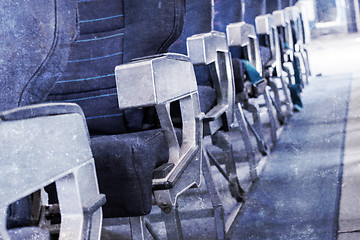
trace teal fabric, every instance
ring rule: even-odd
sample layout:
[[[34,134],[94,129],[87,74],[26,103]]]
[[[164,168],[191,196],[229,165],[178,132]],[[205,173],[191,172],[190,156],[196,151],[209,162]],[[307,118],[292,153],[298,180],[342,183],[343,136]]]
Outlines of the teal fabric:
[[[293,84],[295,85],[290,86],[290,91],[291,97],[293,104],[294,110],[298,111],[302,111],[303,109],[303,105],[300,96],[300,92],[301,92],[300,88],[298,84]]]
[[[259,73],[256,69],[254,65],[247,60],[241,60],[246,70],[246,75],[250,80],[253,84],[255,84],[262,79],[262,78]]]
[[[292,102],[293,102],[294,110],[298,111],[302,111],[303,109],[303,105],[300,96],[301,91],[302,91],[300,87],[301,83],[300,71],[299,67],[299,63],[297,59],[294,55],[294,51],[292,49],[293,55],[293,62],[292,62],[294,70],[295,84],[291,85],[290,87],[290,91]],[[285,44],[284,44],[287,49],[290,49],[289,44],[285,42]]]

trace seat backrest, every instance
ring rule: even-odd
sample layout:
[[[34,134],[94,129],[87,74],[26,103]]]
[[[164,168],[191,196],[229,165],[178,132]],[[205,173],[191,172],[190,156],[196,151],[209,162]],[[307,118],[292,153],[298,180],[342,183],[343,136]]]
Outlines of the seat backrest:
[[[244,21],[245,1],[243,0],[242,1],[236,0],[224,0],[220,1],[215,1],[214,4],[214,30],[226,33],[226,26],[231,23]]]
[[[128,62],[134,58],[166,52],[171,43],[177,39],[181,32],[183,26],[184,0],[161,0],[155,1],[147,0],[143,1],[135,0],[92,0],[82,1],[78,0],[80,24],[80,36],[71,51],[66,70],[54,87],[48,101],[61,101],[74,102],[80,105],[84,111],[89,129],[91,133],[112,134],[120,133],[142,129],[143,112],[131,110],[125,113],[118,109],[116,87],[114,72],[115,66]]]
[[[245,1],[244,20],[245,22],[254,26],[255,26],[255,17],[266,13],[266,1],[262,0],[261,1],[255,0],[247,0],[249,1]]]
[[[282,9],[282,0],[267,0],[266,3],[266,13],[272,13],[274,11]]]
[[[177,41],[173,43],[169,49],[170,52],[174,52],[183,54],[187,55],[186,39],[191,36],[197,34],[210,32],[212,29],[212,0],[186,0],[186,7],[185,22],[184,27],[180,36]]]
[[[43,101],[51,89],[63,70],[69,54],[69,46],[75,39],[77,33],[76,0],[58,1],[39,0],[29,1],[2,0],[0,4],[1,25],[0,40],[0,111]]]
[[[256,24],[256,29],[258,36],[260,46],[262,46],[270,49],[270,61],[275,61],[276,63],[276,67],[281,73],[281,55],[279,39],[277,28],[274,22],[274,17],[270,14],[267,14],[263,15],[257,16],[255,20]]]
[[[296,43],[297,44],[302,44],[302,35],[300,17],[300,13],[299,8],[295,6],[293,6],[285,8],[285,11],[289,19],[291,29],[292,33],[293,43],[295,48]]]

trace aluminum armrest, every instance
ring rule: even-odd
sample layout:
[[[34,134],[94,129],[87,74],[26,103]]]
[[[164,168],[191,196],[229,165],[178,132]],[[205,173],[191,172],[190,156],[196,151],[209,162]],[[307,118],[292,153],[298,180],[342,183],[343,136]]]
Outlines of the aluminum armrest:
[[[274,24],[278,27],[286,27],[286,24],[287,26],[289,20],[288,19],[285,13],[285,10],[277,10],[272,13],[274,21]]]
[[[6,226],[6,210],[8,205],[50,184],[55,182],[60,206],[61,220],[60,239],[76,239],[99,238],[102,215],[101,207],[105,201],[105,196],[99,193],[94,161],[89,143],[89,137],[83,112],[77,105],[73,104],[43,104],[21,107],[0,113],[0,135],[2,140],[0,146],[0,157],[2,165],[2,170],[0,174],[0,214],[0,239],[7,239]]]
[[[38,117],[43,117],[47,116],[67,114],[76,113],[82,116],[84,116],[83,112],[80,107],[76,104],[70,103],[46,103],[42,104],[39,104],[17,108],[1,112],[0,113],[0,119],[3,121],[9,121],[20,120]]]
[[[210,122],[208,121],[213,121],[221,117],[221,115],[225,113],[229,107],[228,105],[216,105],[215,107],[209,110],[210,111],[206,113],[204,117],[204,121]]]
[[[161,54],[138,59],[126,64],[120,65],[115,68],[119,107],[120,109],[137,108],[152,106],[156,108],[161,127],[165,135],[169,149],[169,159],[168,164],[161,169],[157,169],[156,176],[153,180],[153,186],[154,190],[168,189],[174,187],[181,174],[189,163],[193,160],[200,161],[199,153],[201,152],[202,126],[202,116],[200,109],[196,81],[193,66],[190,61],[186,56],[178,54]],[[182,134],[183,142],[181,146],[178,141],[172,121],[170,113],[170,104],[175,101],[179,101],[182,121]]]
[[[271,60],[265,64],[265,68],[273,68],[274,69],[275,68],[277,63],[275,59],[273,59]]]
[[[226,29],[227,39],[229,47],[247,47],[248,59],[256,68],[259,73],[263,72],[262,71],[262,67],[259,44],[256,34],[254,26],[251,25],[244,22],[240,22],[236,23],[232,23],[228,25]]]
[[[299,9],[297,6],[290,6],[292,7],[287,7],[286,6],[285,11],[290,21],[297,21],[295,20],[299,19],[300,15],[298,14],[300,14]]]
[[[256,17],[255,19],[255,23],[256,29],[257,34],[264,34],[268,35],[272,34],[272,28],[274,28],[275,24],[273,18],[271,14],[264,14],[266,15],[261,15]]]
[[[235,91],[234,86],[234,81],[231,58],[228,47],[225,34],[221,32],[213,31],[207,33],[194,35],[188,38],[187,39],[187,46],[189,58],[194,65],[206,65],[210,67],[212,81],[215,89],[217,100],[217,105],[215,106],[206,114],[205,119],[206,124],[204,133],[207,135],[213,135],[216,131],[222,127],[227,128],[232,125],[234,118]]]

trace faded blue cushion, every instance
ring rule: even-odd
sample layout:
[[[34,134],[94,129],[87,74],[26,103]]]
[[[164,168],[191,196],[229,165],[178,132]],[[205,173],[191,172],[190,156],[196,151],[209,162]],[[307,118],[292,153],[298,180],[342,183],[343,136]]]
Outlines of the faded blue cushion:
[[[263,66],[267,64],[272,58],[271,53],[271,49],[269,47],[261,46],[260,46],[260,50],[261,62]]]
[[[207,86],[198,86],[199,99],[200,103],[200,107],[201,111],[205,113],[209,111],[211,108],[215,106],[216,102],[216,93],[214,88]]]
[[[134,133],[106,136],[93,137],[91,140],[91,146],[94,156],[100,192],[106,194],[107,202],[103,207],[104,217],[116,217],[139,216],[148,214],[151,210],[152,202],[152,175],[155,168],[163,163],[168,162],[168,149],[165,138],[161,130],[159,129]]]

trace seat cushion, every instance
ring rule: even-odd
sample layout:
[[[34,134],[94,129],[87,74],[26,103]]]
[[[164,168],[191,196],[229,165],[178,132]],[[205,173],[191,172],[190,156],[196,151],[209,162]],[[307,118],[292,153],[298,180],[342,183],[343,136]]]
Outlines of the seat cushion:
[[[239,93],[243,91],[244,89],[245,73],[245,69],[241,59],[237,58],[233,58],[232,61],[234,75],[235,87],[237,93]]]
[[[200,103],[200,107],[201,111],[205,113],[209,111],[216,103],[216,93],[214,88],[207,86],[198,86],[199,99]]]
[[[9,230],[8,233],[10,237],[10,239],[17,240],[21,239],[32,240],[46,240],[50,239],[50,235],[48,231],[42,229],[37,227],[25,227],[23,228],[18,228]]]
[[[116,217],[139,216],[148,214],[151,210],[152,202],[152,175],[155,168],[168,160],[168,149],[164,135],[160,129],[152,130],[135,133],[106,136],[91,137],[91,147],[93,151],[98,179],[100,192],[106,194],[107,202],[103,207],[104,217]]]
[[[271,51],[269,47],[261,46],[260,45],[260,49],[261,61],[263,66],[267,64],[271,59]]]

